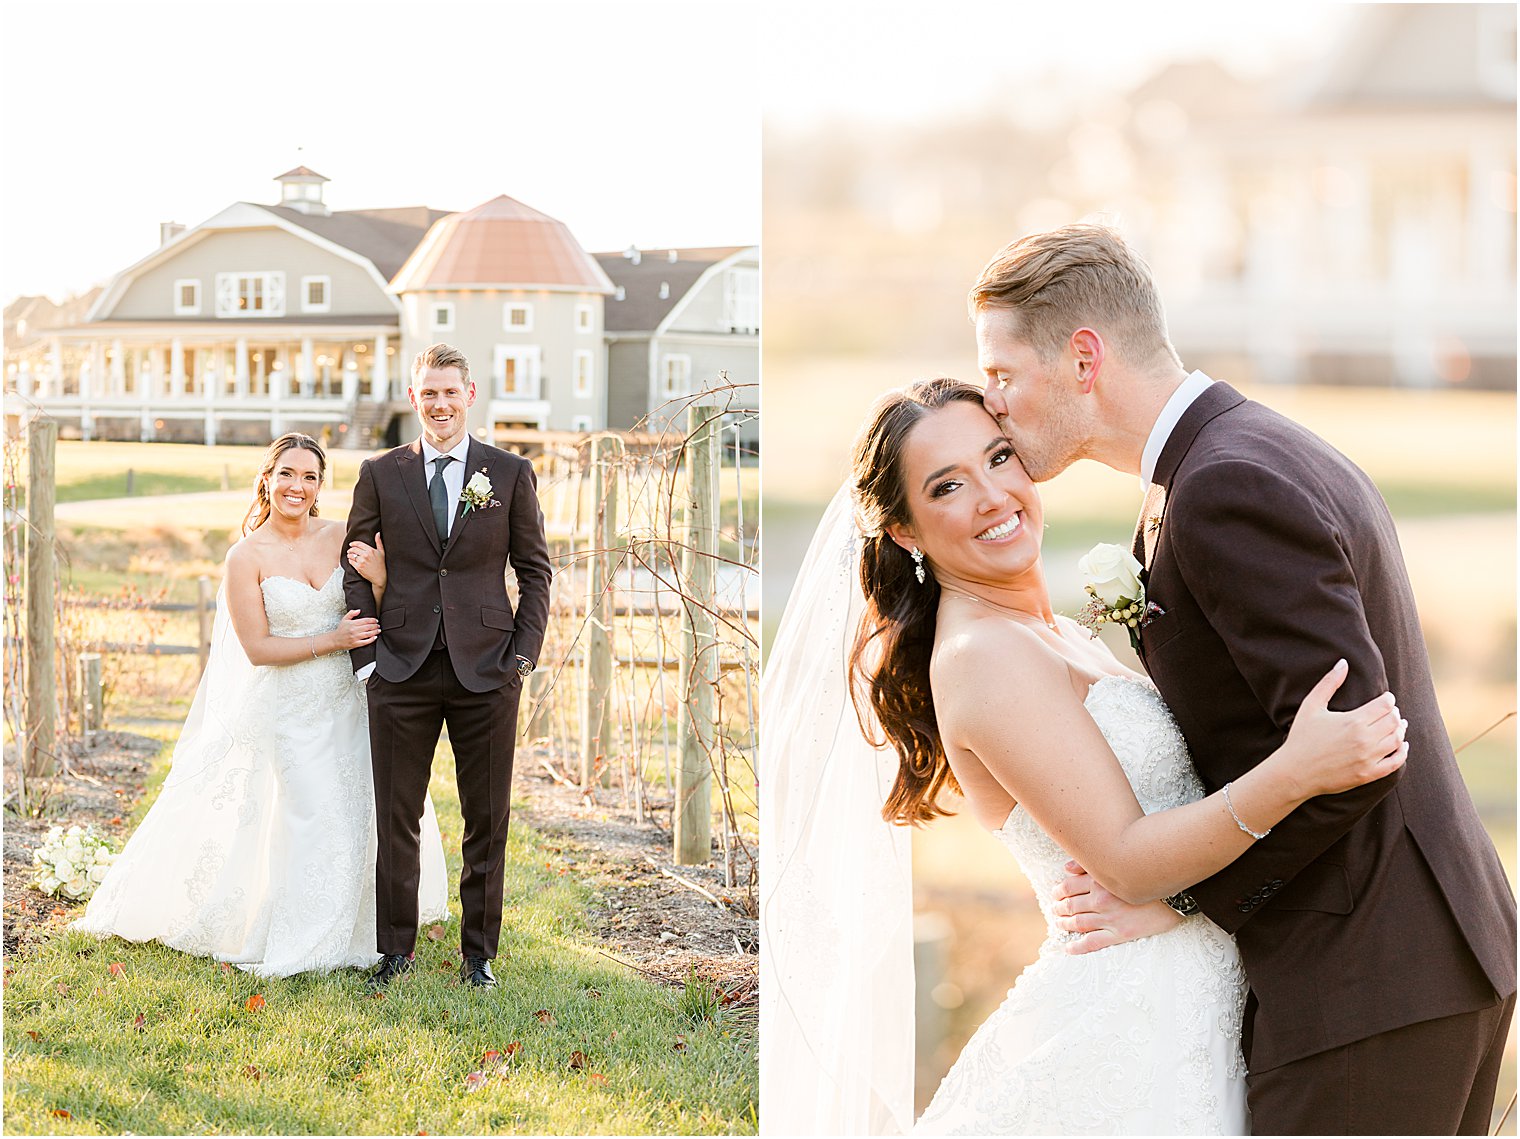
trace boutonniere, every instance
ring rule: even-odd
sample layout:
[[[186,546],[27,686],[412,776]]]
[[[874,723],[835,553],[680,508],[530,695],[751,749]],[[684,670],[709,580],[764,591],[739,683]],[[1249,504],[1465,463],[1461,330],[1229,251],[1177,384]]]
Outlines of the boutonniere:
[[[473,475],[463,490],[461,496],[466,505],[463,514],[467,514],[473,509],[481,509],[497,507],[501,504],[493,496],[493,486],[483,467],[481,470]]]
[[[1102,625],[1111,622],[1125,626],[1133,649],[1139,650],[1139,631],[1155,617],[1165,614],[1160,606],[1147,600],[1142,567],[1129,551],[1117,544],[1100,543],[1079,561],[1078,568],[1088,579],[1084,587],[1091,600],[1078,616],[1078,621],[1096,637]]]
[[[1146,529],[1147,533],[1154,534],[1158,533],[1162,527],[1163,517],[1160,513],[1149,517],[1146,521]]]

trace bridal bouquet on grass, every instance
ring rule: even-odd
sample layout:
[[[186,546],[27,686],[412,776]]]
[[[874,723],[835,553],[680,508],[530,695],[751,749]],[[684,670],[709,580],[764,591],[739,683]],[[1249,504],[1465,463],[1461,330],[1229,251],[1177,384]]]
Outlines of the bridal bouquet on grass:
[[[116,857],[107,841],[89,829],[74,825],[65,830],[60,825],[49,828],[42,845],[33,852],[32,864],[36,869],[32,885],[48,896],[60,896],[73,900],[86,900],[104,878],[108,868]]]

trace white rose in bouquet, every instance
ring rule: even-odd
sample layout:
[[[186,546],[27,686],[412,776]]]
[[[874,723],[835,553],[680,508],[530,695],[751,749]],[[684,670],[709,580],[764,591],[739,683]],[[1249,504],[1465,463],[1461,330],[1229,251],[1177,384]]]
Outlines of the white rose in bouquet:
[[[1139,577],[1142,567],[1129,551],[1120,545],[1101,542],[1079,561],[1078,567],[1087,579],[1088,590],[1107,606],[1113,608],[1140,600],[1142,593]]]
[[[36,869],[32,885],[45,894],[79,900],[89,897],[104,878],[115,857],[106,841],[94,833],[93,829],[75,825],[65,830],[60,826],[50,827],[42,843],[33,853],[32,864]]]

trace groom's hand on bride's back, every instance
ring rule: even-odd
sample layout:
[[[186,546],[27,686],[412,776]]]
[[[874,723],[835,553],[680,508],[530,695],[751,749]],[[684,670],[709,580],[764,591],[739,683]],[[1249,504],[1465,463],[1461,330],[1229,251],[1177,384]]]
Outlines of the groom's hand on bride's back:
[[[1184,920],[1182,916],[1164,902],[1156,901],[1137,905],[1129,903],[1112,894],[1073,860],[1066,863],[1067,876],[1051,890],[1056,927],[1081,935],[1066,946],[1069,954],[1082,954],[1168,931]]]

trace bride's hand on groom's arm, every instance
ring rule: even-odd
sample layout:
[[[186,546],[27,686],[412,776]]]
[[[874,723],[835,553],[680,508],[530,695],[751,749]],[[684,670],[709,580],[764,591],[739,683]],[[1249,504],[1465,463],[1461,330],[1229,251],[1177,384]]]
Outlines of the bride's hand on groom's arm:
[[[356,540],[349,543],[346,554],[349,564],[367,581],[372,585],[377,605],[383,596],[388,580],[384,545],[380,532],[376,531],[375,536],[375,546]]]
[[[1184,920],[1182,915],[1162,901],[1132,904],[1111,893],[1073,859],[1064,865],[1068,875],[1051,890],[1056,927],[1082,936],[1067,945],[1066,952],[1073,955],[1092,952],[1115,945],[1166,932]]]

